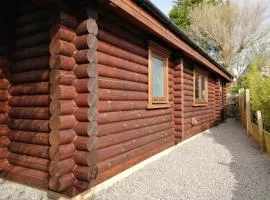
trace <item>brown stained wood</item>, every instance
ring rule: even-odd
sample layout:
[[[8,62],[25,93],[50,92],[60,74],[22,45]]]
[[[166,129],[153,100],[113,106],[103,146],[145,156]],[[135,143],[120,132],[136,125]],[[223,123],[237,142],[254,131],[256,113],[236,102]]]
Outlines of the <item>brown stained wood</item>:
[[[155,125],[142,128],[123,132],[111,135],[101,137],[97,137],[95,149],[99,149],[112,146],[120,143],[123,142],[131,140],[148,135],[149,135],[174,128],[173,127],[172,123],[164,122],[166,123],[163,123]]]
[[[170,109],[160,109],[156,110],[147,110],[149,111],[143,110],[124,111],[104,113],[99,113],[98,118],[98,120],[97,120],[100,125],[103,124],[119,122],[124,121],[134,120],[139,119],[150,118],[160,116],[168,115],[172,113],[173,111]]]
[[[77,35],[82,36],[80,35],[90,34],[97,35],[98,31],[98,27],[96,22],[95,20],[87,19],[83,21],[78,25],[78,26],[76,30]]]
[[[10,108],[7,101],[3,102],[0,102],[0,113],[5,113],[9,112]]]
[[[51,38],[64,40],[65,41],[69,42],[73,42],[73,41],[76,37],[76,33],[71,29],[62,25],[58,24],[56,24],[52,26],[50,30],[50,34]]]
[[[73,72],[72,71],[58,70],[52,70],[50,73],[50,81],[51,85],[72,85],[76,78]]]
[[[140,83],[144,83],[148,84],[148,76],[144,74],[141,74],[136,72],[132,72],[125,70],[120,69],[116,67],[112,67],[99,64],[97,66],[97,71],[100,76],[122,80],[132,81]]]
[[[73,158],[76,163],[77,164],[82,166],[86,166],[89,167],[87,161],[87,159],[89,152],[83,151],[76,151],[76,152],[73,156]]]
[[[75,111],[76,107],[76,105],[73,101],[67,100],[52,100],[50,106],[50,113],[53,113],[55,115],[67,115],[71,114]]]
[[[1,102],[6,101],[7,101],[9,97],[9,94],[7,90],[0,90],[0,102],[3,101]]]
[[[45,70],[37,70],[29,72],[25,72],[17,73],[12,74],[10,81],[12,82],[12,84],[26,83],[29,82],[44,82],[49,80],[49,72],[46,68]]]
[[[51,69],[60,69],[70,71],[72,71],[75,65],[76,65],[75,60],[71,57],[64,55],[53,54],[50,58],[50,60],[49,64]]]
[[[154,148],[148,149],[143,147],[136,152],[137,156],[136,157],[132,155],[130,156],[128,155],[124,156],[125,154],[119,160],[115,160],[113,164],[113,162],[108,162],[111,164],[106,163],[108,167],[106,171],[101,169],[103,168],[99,167],[100,172],[96,180],[96,183],[99,183],[123,171],[128,168],[145,159],[148,158],[157,153],[174,145],[174,137],[170,137],[166,139],[166,141],[158,143],[161,145],[158,145]]]
[[[74,183],[76,179],[74,175],[72,174],[74,173],[67,173],[69,174],[64,174],[64,175],[60,177],[56,177],[56,176],[50,178],[49,183],[49,188],[54,191],[61,192],[62,192],[67,189],[74,184]]]
[[[99,29],[97,37],[101,40],[108,43],[116,46],[124,50],[129,51],[133,53],[143,57],[146,58],[148,57],[148,50],[143,48],[128,41],[122,38],[116,36],[109,32],[102,29]]]
[[[55,131],[60,130],[66,130],[70,129],[75,125],[76,121],[75,117],[72,115],[63,115],[57,116],[59,115],[53,115],[50,119],[50,126],[51,130]]]
[[[2,176],[10,180],[27,184],[33,185],[36,187],[47,189],[48,189],[48,182],[49,176],[47,172],[43,172],[38,170],[30,169],[23,167],[11,165],[10,164],[7,168],[6,166],[4,173],[2,173]]]
[[[69,100],[73,99],[76,94],[76,91],[74,87],[72,86],[56,85],[51,87],[51,95],[50,95],[52,100],[56,99],[63,100]]]
[[[72,56],[76,50],[75,46],[71,43],[61,40],[57,39],[53,39],[50,44],[49,48],[50,52],[52,55],[57,54],[67,56]]]
[[[56,131],[52,131],[49,136],[49,140],[51,145],[57,146],[61,145],[68,144],[72,143],[73,141],[76,137],[76,133],[71,129],[67,130],[59,131],[58,130]]]
[[[49,102],[50,100],[48,95],[28,95],[26,96],[12,96],[14,97],[10,98],[9,103],[11,106],[16,106],[29,107],[33,107],[37,106],[38,107],[49,106]]]
[[[90,143],[92,143],[91,137],[90,139],[88,135],[88,137],[79,136],[74,140],[74,144],[77,150],[86,151],[88,151],[87,145]]]
[[[28,144],[16,142],[11,142],[8,148],[10,152],[19,154],[32,156],[35,157],[47,159],[49,158],[49,154],[48,153],[49,148],[48,146],[44,146],[32,144]]]
[[[146,101],[148,100],[148,96],[147,93],[143,92],[127,91],[116,90],[104,89],[99,89],[98,92],[98,96],[100,101],[104,101],[105,100],[110,101],[108,100],[115,101]]]
[[[51,160],[59,161],[67,159],[73,156],[76,150],[75,147],[72,143],[68,144],[67,144],[59,146],[51,146],[49,150],[49,155]]]
[[[110,56],[110,55],[99,52],[98,51],[97,57],[98,55],[98,63],[104,65],[108,66],[115,67],[125,70],[138,73],[147,75],[148,73],[148,71],[147,66],[142,65],[138,64],[118,58],[114,56]]]
[[[91,168],[87,166],[88,167],[84,166],[76,165],[76,166],[73,172],[75,177],[80,180],[85,181],[90,181],[91,179],[92,170]]]
[[[49,64],[49,56],[44,56],[42,57],[27,59],[20,61],[16,62],[12,65],[11,70],[13,72],[23,72],[31,70],[46,69],[48,68]]]
[[[34,21],[28,24],[24,24],[24,26],[18,27],[17,26],[14,32],[16,33],[14,33],[16,37],[19,36],[23,36],[36,33],[39,32],[43,32],[44,30],[48,30],[50,25],[51,25],[51,21],[46,19],[45,19],[41,21]]]
[[[91,34],[84,34],[86,35],[77,36],[75,40],[74,41],[75,47],[76,45],[77,50],[89,49],[95,47],[97,42],[97,39],[95,35]]]
[[[99,87],[99,88],[108,89],[126,90],[133,91],[137,91],[146,92],[148,91],[148,87],[147,84],[139,83],[128,81],[121,80],[109,78],[103,77],[99,77],[98,83]]]
[[[75,60],[77,63],[78,64],[82,64],[90,62],[93,63],[97,63],[97,56],[96,47],[91,48],[93,49],[78,50],[73,56]]]
[[[141,119],[126,121],[119,121],[121,122],[107,124],[99,125],[98,128],[97,136],[102,136],[119,133],[125,131],[136,129],[158,124],[172,121],[172,116],[170,115],[163,115],[165,116],[160,116],[149,118]]]
[[[27,168],[41,171],[48,172],[49,160],[47,159],[40,158],[28,156],[27,155],[23,155],[12,153],[10,155],[9,153],[8,160],[9,162],[14,165],[23,167]]]
[[[73,171],[74,167],[75,167],[75,163],[73,159],[65,159],[67,160],[57,161],[51,161],[50,164],[49,168],[49,172],[52,177],[59,177],[72,171]]]
[[[47,133],[38,132],[24,131],[19,130],[17,131],[13,130],[9,130],[8,136],[11,141],[13,141],[30,144],[45,145],[49,145],[49,134]]]
[[[6,169],[4,168],[7,168],[9,164],[8,160],[6,159],[0,159],[0,172],[4,170]]]
[[[9,131],[9,129],[7,125],[5,124],[0,124],[0,136],[4,136],[8,135]]]
[[[0,136],[0,148],[5,147],[7,147],[10,143],[10,141],[8,137],[6,136]]]
[[[89,184],[89,182],[85,181],[83,181],[77,180],[75,184],[74,185],[75,189],[76,188],[79,193],[81,193],[87,190],[91,187]]]
[[[50,130],[49,125],[49,121],[47,120],[39,120],[21,119],[11,119],[8,121],[8,125],[10,129],[17,130],[31,131],[40,132],[47,132],[47,134]]]
[[[9,80],[5,79],[0,79],[0,90],[7,90],[8,89],[10,85]]]
[[[87,78],[83,79],[77,79],[75,80],[73,85],[76,90],[77,93],[87,93],[89,92],[88,87],[88,85],[89,79]]]
[[[20,60],[29,58],[33,58],[46,55],[50,55],[49,54],[48,44],[40,44],[42,45],[32,46],[32,45],[28,47],[21,49],[18,50],[14,52],[12,57],[16,60]]]
[[[0,108],[0,124],[5,124],[7,122],[8,118],[8,114],[6,113],[1,113],[1,105]]]
[[[49,110],[48,108],[40,107],[42,108],[36,107],[22,107],[24,108],[18,107],[12,107],[10,110],[9,115],[11,118],[18,119],[31,119],[44,120],[48,120],[50,116]]]
[[[39,95],[48,94],[49,92],[49,83],[47,82],[40,82],[38,83],[27,83],[16,85],[11,87],[9,91],[11,95],[15,96],[22,95]]]
[[[46,32],[42,32],[34,34],[34,35],[22,37],[16,40],[14,46],[15,44],[15,48],[24,48],[28,47],[35,46],[43,44],[47,44],[49,41],[49,34],[46,30]]]
[[[167,130],[159,132],[139,138],[124,142],[116,145],[90,152],[90,156],[88,158],[88,163],[94,164],[94,163],[108,159],[131,150],[147,144],[160,139],[161,138],[166,138],[170,135],[173,135],[173,130],[172,128]]]
[[[9,149],[6,147],[2,148],[0,148],[0,159],[4,159],[7,158],[7,157],[10,153]]]
[[[98,105],[99,111],[100,112],[107,112],[124,111],[135,110],[146,109],[148,104],[148,102],[146,101],[99,101]]]

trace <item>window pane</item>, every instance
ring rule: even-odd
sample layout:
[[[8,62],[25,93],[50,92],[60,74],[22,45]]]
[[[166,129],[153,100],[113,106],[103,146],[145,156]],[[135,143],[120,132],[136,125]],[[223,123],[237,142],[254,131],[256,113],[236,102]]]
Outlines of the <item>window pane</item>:
[[[195,75],[195,98],[198,99],[200,98],[200,79],[202,77],[196,74]]]
[[[164,97],[164,72],[164,61],[158,58],[153,56],[152,59],[152,92],[153,97]]]
[[[206,100],[206,79],[204,76],[202,79],[202,99],[205,100]]]

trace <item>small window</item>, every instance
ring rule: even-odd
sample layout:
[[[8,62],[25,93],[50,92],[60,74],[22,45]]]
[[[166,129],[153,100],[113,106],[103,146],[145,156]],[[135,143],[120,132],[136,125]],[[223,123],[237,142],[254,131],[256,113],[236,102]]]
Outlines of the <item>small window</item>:
[[[208,82],[208,78],[206,73],[201,72],[197,70],[194,70],[194,105],[196,106],[200,106],[207,105],[208,99],[208,88],[207,86]]]
[[[168,82],[168,64],[169,52],[158,45],[154,43],[150,42],[149,47],[149,56],[148,77],[148,97],[149,101],[148,108],[152,108],[169,107]]]

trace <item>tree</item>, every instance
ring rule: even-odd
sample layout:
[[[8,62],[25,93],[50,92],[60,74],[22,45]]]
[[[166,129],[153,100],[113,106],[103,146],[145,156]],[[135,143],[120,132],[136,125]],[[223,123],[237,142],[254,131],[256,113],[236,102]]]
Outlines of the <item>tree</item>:
[[[170,19],[183,30],[186,31],[190,24],[189,10],[195,6],[205,1],[208,3],[214,4],[215,5],[223,2],[221,1],[223,0],[175,0],[174,3],[173,7],[169,14]]]
[[[187,31],[190,36],[200,43],[201,41],[215,47],[216,58],[230,71],[234,71],[237,76],[241,75],[238,65],[246,66],[249,61],[246,57],[249,56],[251,59],[253,55],[252,47],[253,48],[266,41],[270,36],[270,26],[266,26],[267,9],[267,5],[261,2],[259,3],[246,2],[242,7],[236,4],[216,4],[218,5],[208,4],[204,2],[195,6],[189,10],[190,25]],[[239,70],[231,70],[233,68]]]

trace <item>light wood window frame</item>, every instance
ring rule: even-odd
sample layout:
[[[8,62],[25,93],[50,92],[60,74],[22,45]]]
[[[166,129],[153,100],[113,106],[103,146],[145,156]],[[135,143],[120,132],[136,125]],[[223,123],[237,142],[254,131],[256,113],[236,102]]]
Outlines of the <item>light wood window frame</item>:
[[[170,107],[169,100],[169,79],[168,75],[169,71],[168,69],[170,52],[164,48],[157,44],[151,41],[149,42],[148,51],[148,107],[149,109],[160,108]],[[152,73],[153,75],[152,68],[153,70],[152,62],[152,58],[153,56],[161,60],[163,60],[165,69],[164,72],[164,84],[163,82],[164,90],[164,97],[154,97],[153,94],[153,86]]]
[[[207,106],[208,104],[208,73],[199,69],[200,68],[195,68],[193,71],[193,106]],[[202,98],[203,86],[202,82],[199,83],[199,98],[196,98],[196,77],[199,75],[204,78],[205,90],[205,97],[204,99]]]

